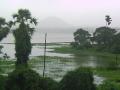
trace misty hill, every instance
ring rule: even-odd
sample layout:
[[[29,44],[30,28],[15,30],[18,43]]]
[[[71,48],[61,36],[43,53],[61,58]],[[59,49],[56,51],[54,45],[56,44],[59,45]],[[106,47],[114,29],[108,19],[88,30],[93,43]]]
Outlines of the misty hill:
[[[53,28],[70,28],[74,27],[63,20],[59,18],[55,17],[49,17],[45,19],[41,21],[40,20],[39,27],[42,28],[50,28],[48,29]]]

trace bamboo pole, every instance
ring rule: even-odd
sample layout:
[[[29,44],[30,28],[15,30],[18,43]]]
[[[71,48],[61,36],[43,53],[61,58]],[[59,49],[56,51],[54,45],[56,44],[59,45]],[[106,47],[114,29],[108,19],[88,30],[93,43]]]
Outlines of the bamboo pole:
[[[44,54],[44,64],[43,73],[43,77],[45,77],[45,73],[46,65],[46,43],[47,39],[46,41],[47,37],[47,33],[45,33],[45,41]]]

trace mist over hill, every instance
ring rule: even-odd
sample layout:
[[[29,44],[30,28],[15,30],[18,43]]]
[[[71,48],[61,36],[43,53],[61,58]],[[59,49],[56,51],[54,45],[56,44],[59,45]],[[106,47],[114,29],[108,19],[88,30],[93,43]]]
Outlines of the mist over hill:
[[[60,18],[56,17],[49,17],[45,19],[40,21],[38,25],[38,30],[39,28],[41,32],[55,32],[64,33],[62,32],[67,33],[65,32],[73,33],[75,31],[75,27],[65,21]]]
[[[39,27],[42,28],[72,28],[73,26],[61,19],[56,17],[49,17],[45,19],[41,21],[40,20]]]
[[[38,25],[38,29],[42,32],[71,32],[71,33],[75,32],[78,28],[82,28],[88,31],[93,32],[95,29],[95,27],[91,27],[77,26],[72,25],[68,23],[60,18],[56,17],[48,17],[48,18],[41,20]]]

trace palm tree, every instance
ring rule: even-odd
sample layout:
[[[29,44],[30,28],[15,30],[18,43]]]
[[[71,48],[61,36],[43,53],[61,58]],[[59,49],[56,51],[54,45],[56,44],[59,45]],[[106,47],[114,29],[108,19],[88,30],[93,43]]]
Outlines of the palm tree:
[[[16,65],[20,64],[19,65],[23,64],[22,65],[24,64],[27,65],[27,61],[29,60],[29,55],[31,52],[32,45],[31,44],[31,37],[34,31],[34,28],[30,26],[34,25],[32,24],[37,25],[37,22],[35,18],[32,18],[30,11],[26,9],[19,9],[21,10],[17,10],[19,11],[15,14],[13,16],[14,21],[12,22],[11,20],[11,24],[15,25],[16,27],[18,24],[18,28],[13,31],[13,34],[15,38],[15,48],[16,52],[15,57],[16,55],[17,59]]]
[[[106,22],[106,26],[110,25],[112,20],[111,21],[111,17],[108,15],[104,16],[107,18],[105,18]]]

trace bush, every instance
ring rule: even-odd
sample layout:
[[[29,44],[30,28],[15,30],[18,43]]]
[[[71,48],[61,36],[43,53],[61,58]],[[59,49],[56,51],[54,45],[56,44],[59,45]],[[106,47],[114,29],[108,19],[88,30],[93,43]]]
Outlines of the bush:
[[[118,70],[119,68],[117,63],[113,61],[111,61],[111,63],[110,61],[108,65],[106,65],[106,69],[109,70]]]
[[[58,90],[57,87],[58,87],[58,83],[57,82],[50,78],[41,78],[39,85],[41,85],[39,87],[43,89],[41,90]]]
[[[74,48],[76,48],[80,45],[76,42],[71,42],[70,45]]]
[[[39,74],[34,71],[30,69],[26,69],[22,68],[20,70],[20,68],[16,70],[15,70],[11,73],[10,73],[6,82],[5,89],[6,90],[57,90],[57,86],[59,84],[50,78],[44,78],[39,76]],[[0,90],[2,90],[1,88]]]
[[[87,68],[80,68],[78,69],[74,70],[76,71],[71,71],[66,74],[60,82],[59,85],[59,90],[95,90],[95,85],[93,83],[93,73]]]
[[[0,90],[5,90],[4,86],[5,88],[5,82],[7,77],[0,75]]]
[[[98,87],[98,90],[120,90],[119,86],[114,83],[109,81],[110,82],[106,81],[108,82],[105,82]]]
[[[43,90],[39,88],[39,82],[40,78],[39,73],[38,75],[35,71],[28,69],[18,69],[16,70],[15,70],[11,73],[8,75],[8,78],[6,82],[5,89],[6,90]]]

